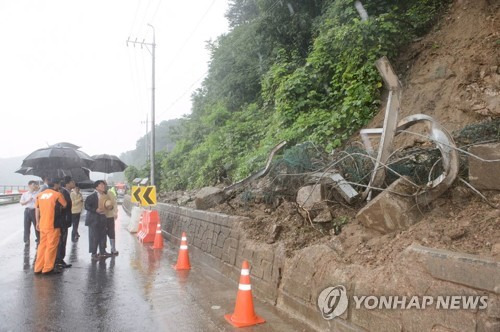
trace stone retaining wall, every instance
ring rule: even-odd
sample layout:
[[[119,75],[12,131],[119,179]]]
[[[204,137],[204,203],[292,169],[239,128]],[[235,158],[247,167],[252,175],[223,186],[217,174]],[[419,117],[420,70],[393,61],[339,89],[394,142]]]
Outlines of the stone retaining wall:
[[[167,239],[178,244],[183,230],[187,233],[191,256],[202,256],[216,269],[236,281],[239,277],[242,259],[250,261],[253,290],[256,296],[274,304],[281,309],[308,324],[316,330],[337,331],[500,331],[500,264],[499,260],[412,245],[399,255],[396,261],[376,269],[343,262],[331,248],[325,245],[310,246],[299,251],[291,258],[285,257],[283,248],[276,244],[271,245],[255,242],[245,238],[242,226],[249,219],[165,204],[158,204],[163,231]],[[484,310],[439,310],[433,309],[419,310],[355,309],[352,295],[391,295],[410,296],[469,295],[488,296],[488,308]],[[317,298],[324,288],[337,285],[345,286],[350,300],[346,313],[329,321],[323,319],[317,305]],[[130,203],[125,199],[123,207],[130,211]]]

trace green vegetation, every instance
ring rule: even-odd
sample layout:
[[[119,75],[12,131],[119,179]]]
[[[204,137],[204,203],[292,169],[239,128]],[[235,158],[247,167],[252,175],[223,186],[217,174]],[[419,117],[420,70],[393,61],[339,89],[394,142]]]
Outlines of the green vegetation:
[[[447,1],[437,0],[366,0],[362,2],[371,18],[362,22],[352,0],[279,1],[275,0],[232,0],[227,15],[232,31],[207,44],[212,56],[209,72],[200,89],[193,94],[192,114],[183,120],[172,151],[162,156],[160,180],[162,190],[174,190],[212,185],[226,178],[235,181],[262,167],[271,148],[284,139],[292,144],[309,141],[327,151],[339,146],[351,135],[370,120],[379,107],[382,83],[374,64],[375,60],[384,55],[393,61],[404,46],[427,31]]]

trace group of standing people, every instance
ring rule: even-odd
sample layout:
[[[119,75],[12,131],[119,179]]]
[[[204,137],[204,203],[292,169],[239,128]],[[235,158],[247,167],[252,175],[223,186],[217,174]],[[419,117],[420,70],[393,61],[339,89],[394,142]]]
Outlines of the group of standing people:
[[[87,211],[87,215],[85,223],[89,228],[89,251],[93,260],[118,255],[115,243],[115,221],[117,217],[117,209],[116,196],[107,193],[107,186],[105,181],[100,180],[93,183],[96,191],[84,201],[79,189],[69,176],[62,181],[44,178],[44,184],[39,188],[36,180],[28,183],[29,190],[22,195],[20,202],[25,207],[24,218],[24,245],[29,246],[31,224],[35,227],[35,232],[37,244],[37,251],[34,268],[35,274],[47,274],[60,273],[63,268],[68,268],[72,266],[64,261],[66,253],[66,246],[69,229],[72,226],[71,238],[74,243],[79,240],[78,227],[82,210],[84,206]],[[109,236],[111,244],[111,253],[106,253],[106,236]],[[97,252],[98,245],[100,252],[98,256]]]

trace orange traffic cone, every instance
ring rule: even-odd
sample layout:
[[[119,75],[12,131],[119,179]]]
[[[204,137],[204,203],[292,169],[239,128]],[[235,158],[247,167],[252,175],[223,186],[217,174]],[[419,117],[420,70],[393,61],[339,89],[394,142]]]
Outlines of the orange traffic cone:
[[[239,289],[237,295],[235,308],[233,314],[228,314],[223,317],[232,325],[236,327],[245,327],[263,323],[266,321],[255,314],[252,295],[249,272],[249,265],[247,261],[243,261],[239,285]]]
[[[160,222],[157,223],[157,228],[153,246],[152,248],[155,249],[162,249],[164,246],[163,239]]]
[[[188,248],[187,244],[187,240],[185,232],[182,233],[182,234],[180,247],[177,262],[175,266],[173,266],[175,270],[188,270],[191,268],[189,260]]]

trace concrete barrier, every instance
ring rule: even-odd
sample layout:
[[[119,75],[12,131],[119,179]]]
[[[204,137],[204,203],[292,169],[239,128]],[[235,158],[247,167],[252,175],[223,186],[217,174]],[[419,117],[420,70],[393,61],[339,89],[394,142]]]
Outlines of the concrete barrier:
[[[128,223],[127,230],[131,233],[137,233],[138,230],[141,213],[141,208],[137,207],[138,206],[133,206],[132,208],[131,206],[130,216],[131,214],[129,225]]]
[[[0,205],[12,204],[19,203],[20,199],[22,194],[18,193],[19,194],[0,194]]]

